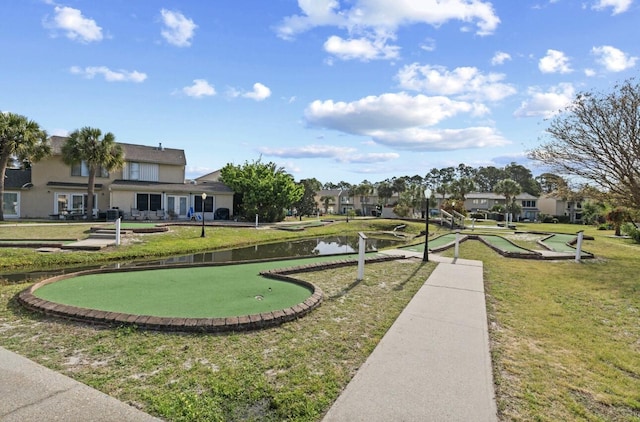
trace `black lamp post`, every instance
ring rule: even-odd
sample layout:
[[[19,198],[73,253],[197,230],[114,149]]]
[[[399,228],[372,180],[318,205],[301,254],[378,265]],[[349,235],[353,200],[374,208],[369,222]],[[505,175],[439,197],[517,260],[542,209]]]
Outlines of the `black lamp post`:
[[[202,226],[201,237],[204,238],[205,236],[205,227],[204,218],[205,206],[205,202],[207,195],[206,193],[202,193],[201,197],[202,199]]]
[[[430,203],[431,192],[430,188],[424,191],[426,201],[425,224],[425,243],[423,257],[423,262],[428,262],[428,248],[429,226]]]

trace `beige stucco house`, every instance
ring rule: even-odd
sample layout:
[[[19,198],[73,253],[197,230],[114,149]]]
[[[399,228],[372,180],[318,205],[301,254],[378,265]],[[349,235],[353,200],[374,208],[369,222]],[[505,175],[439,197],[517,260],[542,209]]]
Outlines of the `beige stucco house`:
[[[125,163],[123,168],[109,173],[100,171],[95,180],[94,216],[116,209],[124,218],[149,219],[185,219],[201,215],[203,204],[202,195],[207,194],[204,203],[204,220],[212,220],[217,209],[226,207],[233,216],[233,191],[220,182],[199,183],[195,181],[185,182],[186,159],[184,150],[168,148],[161,146],[148,146],[120,143],[124,151]],[[6,189],[4,198],[12,201],[5,207],[5,218],[67,218],[71,215],[86,213],[88,172],[85,165],[68,166],[62,161],[61,148],[67,138],[54,136],[50,138],[52,155],[32,165],[29,181],[24,171],[19,175],[17,170],[12,170],[12,185]]]

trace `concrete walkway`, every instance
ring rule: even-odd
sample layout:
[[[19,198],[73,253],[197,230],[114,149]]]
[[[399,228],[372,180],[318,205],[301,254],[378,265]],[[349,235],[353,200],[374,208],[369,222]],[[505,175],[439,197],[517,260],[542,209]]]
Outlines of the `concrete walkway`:
[[[160,421],[155,418],[94,389],[44,367],[5,349],[0,348],[0,421],[6,422],[56,421],[73,422],[112,422],[116,421],[143,422]]]
[[[432,254],[430,260],[439,262],[438,266],[401,314],[325,416],[324,422],[387,421],[496,421],[497,417],[489,345],[482,262],[438,257]]]

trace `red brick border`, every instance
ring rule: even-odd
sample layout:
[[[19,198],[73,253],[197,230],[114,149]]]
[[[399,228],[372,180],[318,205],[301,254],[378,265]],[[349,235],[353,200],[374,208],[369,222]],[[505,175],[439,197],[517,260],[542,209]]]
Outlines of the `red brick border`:
[[[91,324],[113,326],[135,326],[141,329],[174,332],[190,332],[215,333],[256,330],[272,327],[304,316],[320,305],[323,299],[323,292],[315,285],[306,281],[294,278],[291,274],[314,271],[358,264],[356,260],[343,260],[318,263],[261,272],[262,276],[302,285],[308,288],[312,293],[305,301],[288,308],[263,313],[230,317],[206,318],[162,317],[121,313],[90,309],[56,303],[36,297],[33,292],[42,286],[62,280],[83,275],[100,273],[141,271],[164,268],[177,268],[211,266],[217,266],[221,264],[207,265],[191,265],[155,266],[119,269],[102,269],[90,270],[56,276],[37,283],[19,293],[17,300],[21,305],[30,310],[42,313],[47,316]],[[378,262],[398,259],[402,257],[377,257],[368,259],[367,262]]]

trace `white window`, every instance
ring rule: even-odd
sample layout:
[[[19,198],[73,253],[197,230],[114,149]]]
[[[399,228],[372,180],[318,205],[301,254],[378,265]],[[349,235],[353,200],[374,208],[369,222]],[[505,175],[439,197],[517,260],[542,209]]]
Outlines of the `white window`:
[[[125,165],[123,172],[123,178],[126,180],[151,181],[159,181],[159,165],[152,163],[128,162]]]
[[[74,176],[89,177],[89,170],[86,162],[82,161],[81,163],[75,164],[71,166],[71,175]],[[96,177],[101,177],[108,178],[109,174],[106,170],[100,167],[96,173]]]

